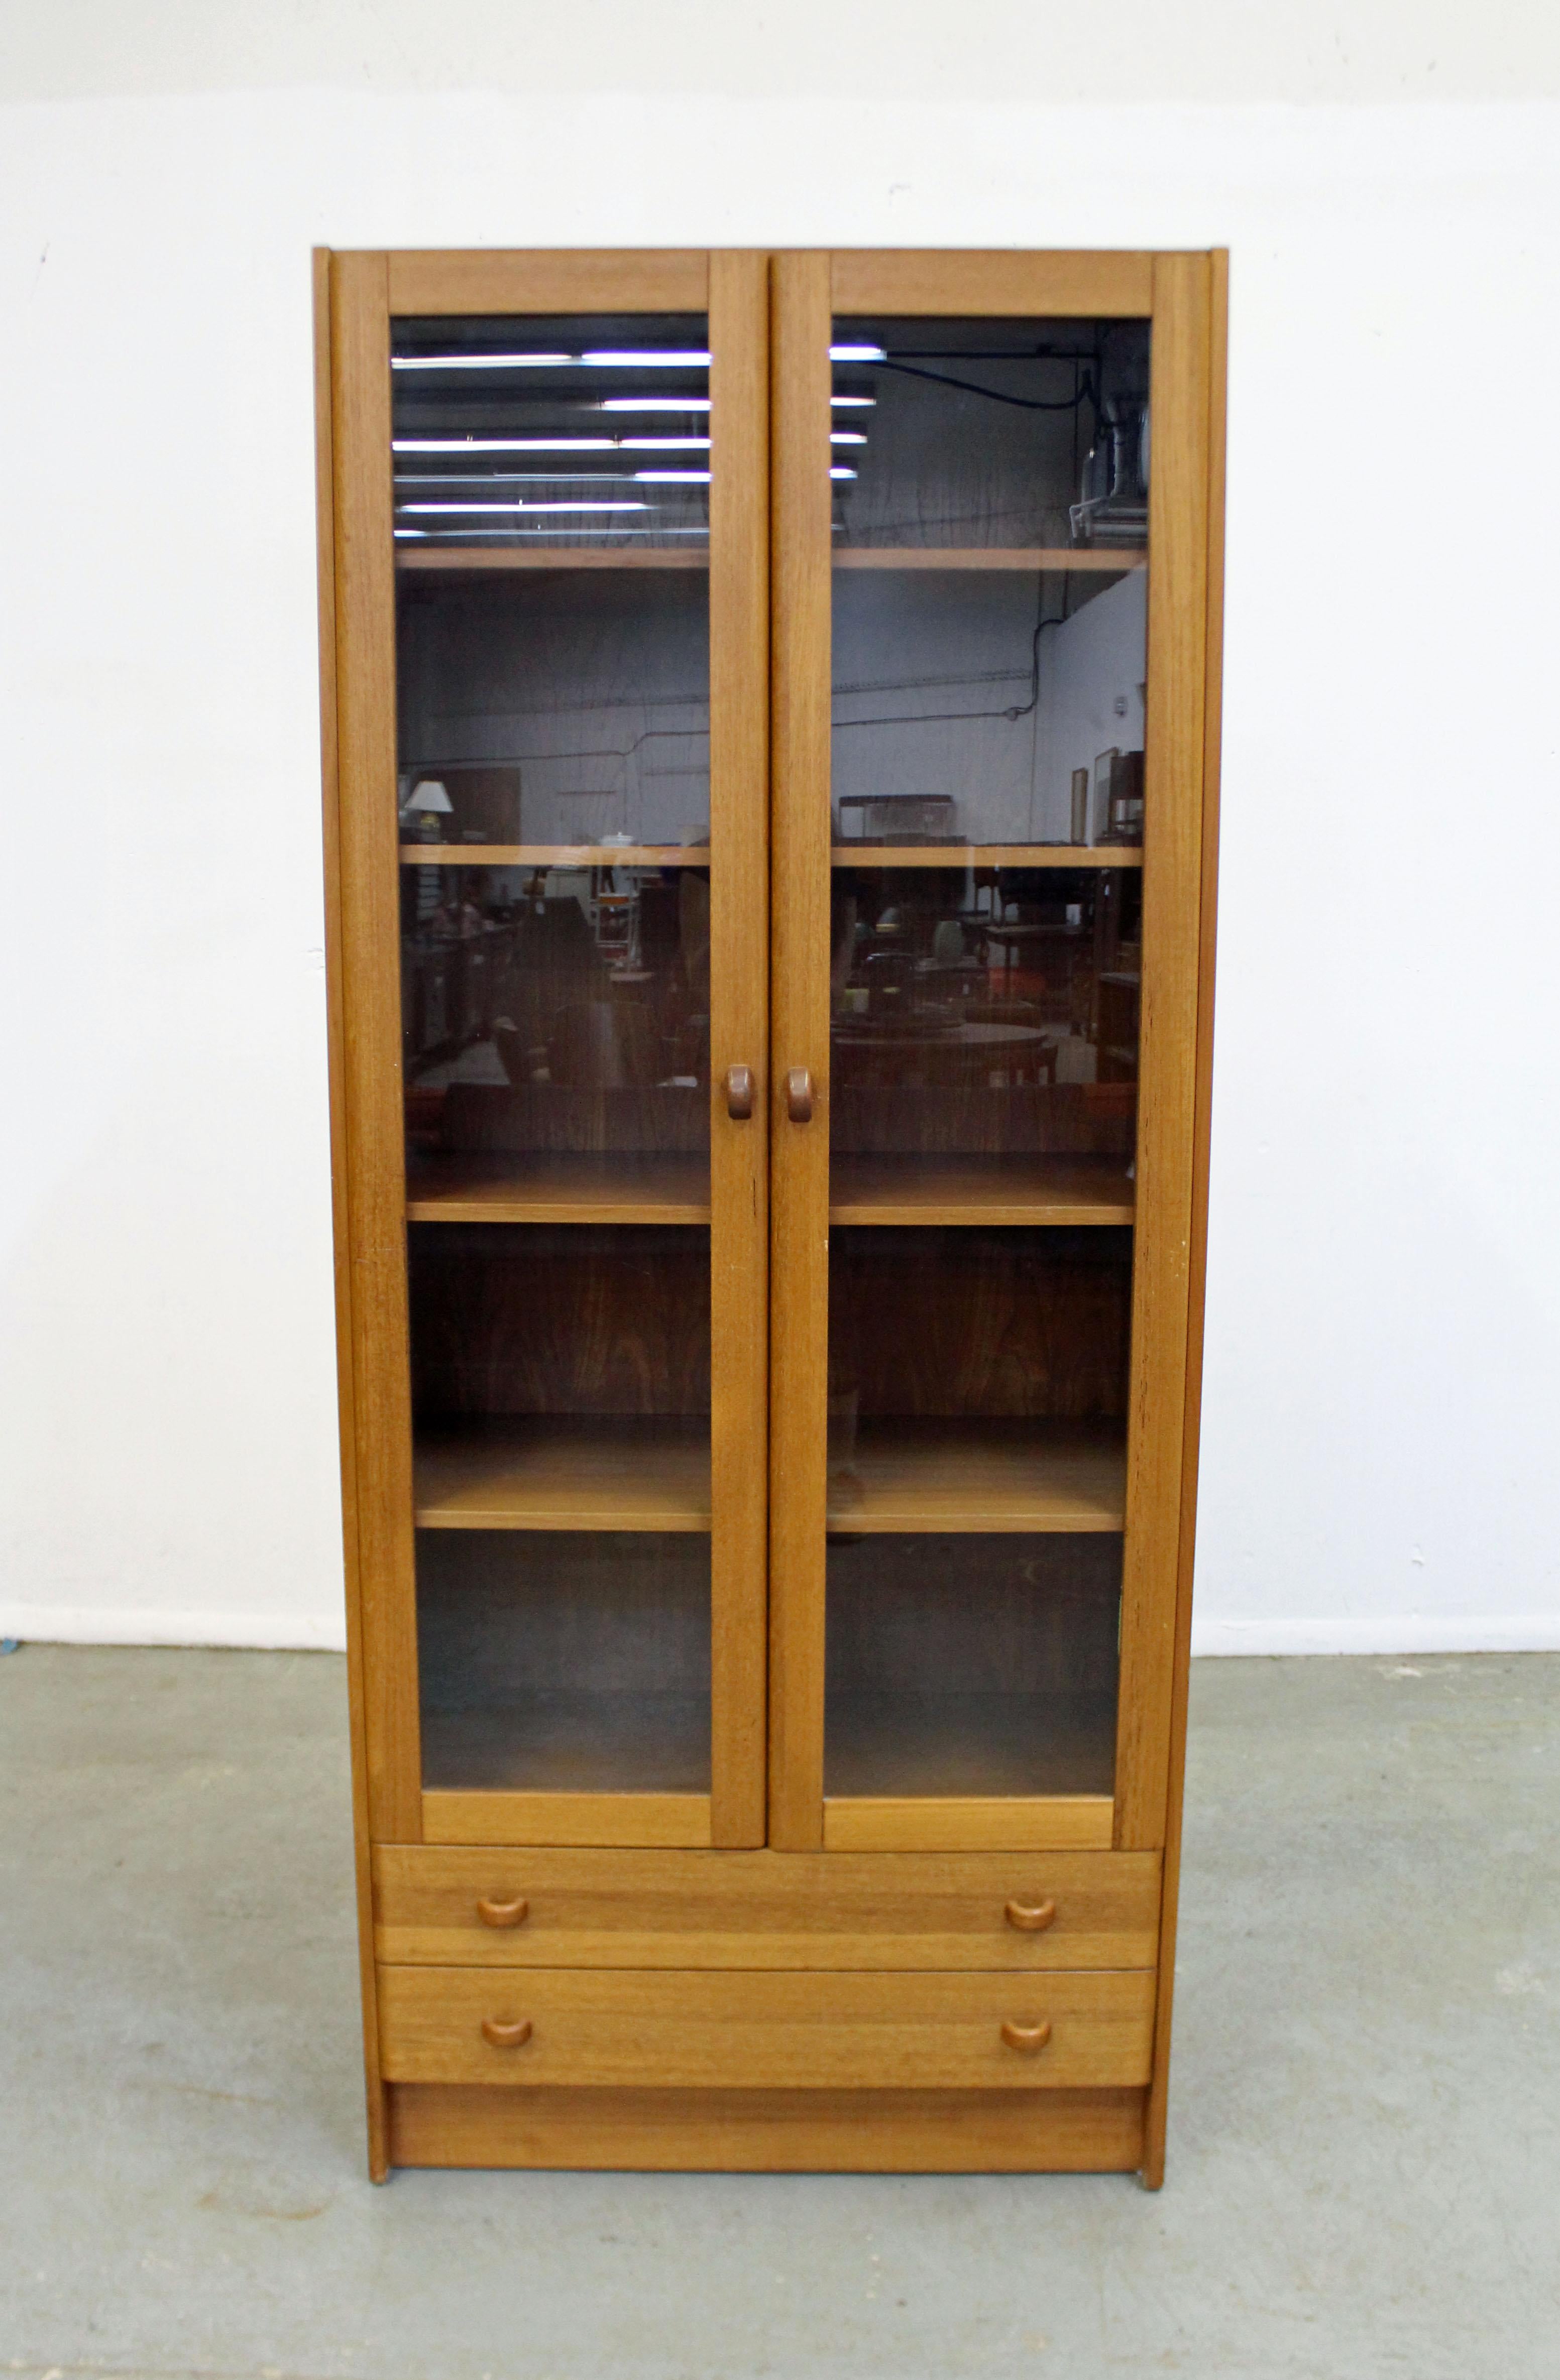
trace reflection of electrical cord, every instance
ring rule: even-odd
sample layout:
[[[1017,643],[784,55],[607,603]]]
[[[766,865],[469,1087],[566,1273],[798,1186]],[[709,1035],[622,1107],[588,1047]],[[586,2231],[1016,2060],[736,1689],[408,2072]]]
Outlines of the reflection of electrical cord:
[[[1032,634],[1029,700],[1019,705],[953,713],[915,713],[833,722],[835,733],[853,728],[892,724],[945,723],[1000,719],[1015,722],[1033,713],[1037,707],[1040,684],[1040,649],[1043,630],[1063,625],[1069,616],[1066,608],[1066,593],[1064,586],[1064,611],[1051,619],[1043,615],[1043,588],[1041,596],[1041,611]]]
[[[1065,399],[1044,400],[1025,397],[973,383],[955,376],[905,362],[889,356],[875,365],[875,369],[891,370],[944,385],[1018,408],[1048,412],[1076,412],[1086,400],[1090,404],[1098,421],[1100,409],[1091,372],[1086,372],[1074,395]],[[1019,356],[1012,359],[1020,362],[1032,360]]]

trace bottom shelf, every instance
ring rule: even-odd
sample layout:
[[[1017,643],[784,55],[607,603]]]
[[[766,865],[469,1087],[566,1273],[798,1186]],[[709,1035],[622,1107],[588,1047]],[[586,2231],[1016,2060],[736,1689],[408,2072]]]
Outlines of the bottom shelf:
[[[637,1691],[603,1692],[579,1689],[501,1690],[465,1706],[423,1704],[422,1764],[425,1791],[624,1793],[709,1791],[711,1734],[709,1695]]]
[[[1114,1787],[1116,1715],[1115,1693],[1049,1694],[863,1692],[830,1693],[825,1714],[825,1792],[831,1798],[1111,1796]]]

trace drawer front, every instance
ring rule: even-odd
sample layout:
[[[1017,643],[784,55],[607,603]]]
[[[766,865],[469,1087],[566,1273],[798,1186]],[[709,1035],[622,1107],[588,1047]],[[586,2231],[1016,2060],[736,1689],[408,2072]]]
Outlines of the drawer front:
[[[384,1967],[378,1979],[382,2071],[390,2082],[515,2085],[968,2088],[1018,2089],[1142,2085],[1149,2080],[1154,1978],[1145,1971],[1016,1976],[984,1973],[654,1973]]]
[[[378,1846],[374,1854],[377,1957],[390,1964],[701,1969],[1152,1969],[1158,1947],[1159,1856],[1156,1852],[884,1853],[517,1850]]]

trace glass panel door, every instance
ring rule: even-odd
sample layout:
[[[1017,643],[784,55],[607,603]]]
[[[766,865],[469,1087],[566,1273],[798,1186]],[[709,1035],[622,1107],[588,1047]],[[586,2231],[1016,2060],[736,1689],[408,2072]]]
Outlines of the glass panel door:
[[[383,527],[394,583],[395,762],[374,831],[398,886],[398,1049],[384,1048],[377,1086],[398,1077],[419,1776],[423,1836],[431,1840],[702,1844],[762,1840],[765,1195],[764,1016],[765,285],[762,260],[542,260],[552,303],[526,306],[527,259],[477,261],[518,302],[397,310],[391,261]],[[657,304],[655,287],[698,273],[698,310]],[[572,270],[591,310],[558,310]]]
[[[959,304],[960,259],[936,260],[934,305],[923,313],[824,306],[825,264],[783,268],[777,384],[781,392],[777,651],[831,690],[825,746],[822,718],[779,722],[779,747],[790,735],[776,880],[798,902],[827,870],[827,927],[802,963],[799,929],[778,927],[776,1065],[810,1050],[811,1123],[826,1151],[776,1123],[777,1245],[804,1243],[826,1204],[810,1319],[779,1330],[776,1427],[778,1501],[808,1460],[777,1408],[787,1399],[824,1409],[822,1494],[810,1512],[811,1544],[781,1545],[776,1641],[794,1686],[775,1723],[782,1839],[828,1846],[1110,1844],[1119,1721],[1127,1437],[1132,1402],[1148,723],[1152,328],[1148,314]]]

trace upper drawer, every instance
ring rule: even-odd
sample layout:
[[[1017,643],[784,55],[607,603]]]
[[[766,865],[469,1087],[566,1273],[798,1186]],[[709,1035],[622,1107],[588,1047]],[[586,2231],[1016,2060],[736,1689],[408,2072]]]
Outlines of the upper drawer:
[[[377,1957],[392,1964],[722,1969],[1151,1969],[1156,1962],[1160,1857],[1156,1852],[908,1853],[541,1850],[379,1845],[374,1852]]]
[[[1031,2089],[1144,2085],[1150,2076],[1155,1979],[1144,1972],[1010,1976],[992,1973],[721,1973],[534,1971],[499,1974],[481,1969],[381,1968],[379,1999],[382,2073],[392,2082],[527,2085]]]

